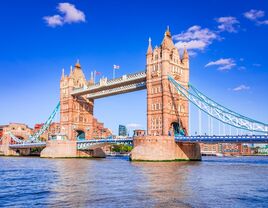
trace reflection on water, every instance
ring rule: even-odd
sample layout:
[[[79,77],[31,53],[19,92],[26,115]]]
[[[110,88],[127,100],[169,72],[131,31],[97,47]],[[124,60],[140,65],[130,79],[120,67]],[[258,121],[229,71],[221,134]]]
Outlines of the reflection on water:
[[[202,162],[190,162],[148,163],[129,162],[127,158],[83,159],[53,159],[1,157],[0,162],[0,206],[7,207],[85,207],[224,207],[228,206],[235,207],[268,207],[268,158],[260,157],[222,158],[210,157],[205,157]]]

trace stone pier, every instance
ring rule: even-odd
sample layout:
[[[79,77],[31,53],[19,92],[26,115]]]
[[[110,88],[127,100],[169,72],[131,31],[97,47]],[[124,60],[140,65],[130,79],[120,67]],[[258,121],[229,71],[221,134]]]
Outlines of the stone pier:
[[[82,158],[87,157],[102,158],[106,156],[104,152],[101,148],[97,147],[93,149],[81,151],[82,150],[77,150],[77,142],[73,140],[49,140],[51,141],[47,141],[46,148],[41,151],[40,157],[47,158]]]
[[[19,154],[14,150],[9,148],[9,144],[3,144],[1,145],[0,146],[0,155],[7,156],[18,156]]]
[[[76,157],[77,146],[76,141],[62,140],[49,140],[51,141],[47,141],[46,147],[41,151],[40,157],[51,158],[61,158]]]
[[[130,157],[132,161],[163,161],[190,160],[201,161],[201,153],[199,144],[195,143],[176,143],[174,137],[168,136],[143,136],[139,137],[134,137],[134,148],[131,153]]]
[[[6,137],[4,137],[2,141],[2,144],[0,146],[0,154],[6,156],[16,156],[20,155],[15,151],[17,150],[11,149],[10,150],[9,146],[11,138],[8,136]]]

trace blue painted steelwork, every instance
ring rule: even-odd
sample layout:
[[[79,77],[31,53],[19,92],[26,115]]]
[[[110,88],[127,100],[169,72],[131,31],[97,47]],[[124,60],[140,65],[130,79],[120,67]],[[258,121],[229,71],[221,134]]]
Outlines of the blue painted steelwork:
[[[187,136],[175,137],[175,141],[178,142],[189,142],[194,143],[198,142],[205,143],[268,143],[268,136],[266,135],[253,135],[247,136],[242,135],[244,136]]]
[[[11,138],[11,139],[17,143],[21,144],[25,142],[26,141],[24,141],[20,139],[10,132],[7,132],[7,133]]]
[[[105,144],[103,143],[112,144],[127,144],[132,145],[133,143],[133,138],[131,137],[123,139],[112,139],[114,138],[106,139],[97,139],[89,140],[77,141],[77,149],[81,150],[86,149],[91,146],[97,144]]]
[[[30,142],[39,141],[40,136],[45,133],[45,132],[49,127],[51,124],[53,120],[60,108],[60,103],[59,101],[56,107],[51,114],[47,120],[41,128],[40,130],[39,130],[35,133],[29,137],[28,141]]]
[[[85,132],[80,130],[78,130],[76,131],[77,135],[76,139],[79,141],[81,140],[85,140]]]
[[[41,128],[41,129],[37,131],[37,132],[32,135],[26,140],[25,141],[18,138],[11,132],[7,132],[7,133],[11,138],[14,141],[19,144],[33,143],[37,143],[41,141],[39,139],[42,134],[44,134],[47,129],[48,129],[52,122],[55,116],[59,110],[60,108],[60,102],[59,102],[56,107],[51,114],[47,120]],[[4,136],[1,138],[2,139]]]
[[[192,103],[201,110],[210,116],[218,120],[223,123],[227,124],[236,128],[251,131],[253,132],[268,133],[268,124],[263,123],[241,115],[219,104],[206,96],[199,91],[191,85],[190,84],[188,85],[189,89],[187,89],[176,81],[173,77],[169,76],[168,78],[169,80],[175,87],[178,91],[180,93],[185,97]]]

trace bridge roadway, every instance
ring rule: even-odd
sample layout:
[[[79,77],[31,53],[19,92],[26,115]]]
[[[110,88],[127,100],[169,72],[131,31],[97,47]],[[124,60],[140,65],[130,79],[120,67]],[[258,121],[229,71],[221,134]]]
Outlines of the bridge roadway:
[[[146,89],[146,73],[147,72],[143,71],[137,73],[125,75],[119,78],[108,80],[107,78],[103,78],[97,83],[88,87],[86,86],[79,88],[74,89],[71,95],[76,96],[86,95],[88,99],[95,99],[109,96],[113,95],[126,93],[139,90]]]
[[[268,143],[268,135],[247,135],[245,136],[185,136],[175,137],[175,141],[178,142],[185,142],[198,143],[196,142],[205,143]],[[77,141],[77,149],[81,150],[88,149],[93,145],[102,144],[128,144],[132,145],[133,140],[132,136],[127,138],[121,139],[99,139],[85,140],[81,140]],[[28,148],[45,147],[47,143],[43,142],[37,142],[33,143],[28,143],[14,144],[8,145],[12,149],[23,149]]]
[[[42,147],[46,147],[46,142],[34,142],[32,143],[27,143],[11,144],[10,143],[9,148],[14,149],[24,149],[33,148]]]

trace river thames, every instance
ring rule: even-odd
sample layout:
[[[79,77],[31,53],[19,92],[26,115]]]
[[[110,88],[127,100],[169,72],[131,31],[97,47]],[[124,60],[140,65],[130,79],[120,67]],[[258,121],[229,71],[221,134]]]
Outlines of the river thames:
[[[203,162],[168,162],[164,163],[158,162],[130,162],[124,157],[110,157],[103,159],[44,159],[32,157],[0,157],[0,185],[0,207],[167,207],[268,207],[268,157],[203,157]]]

